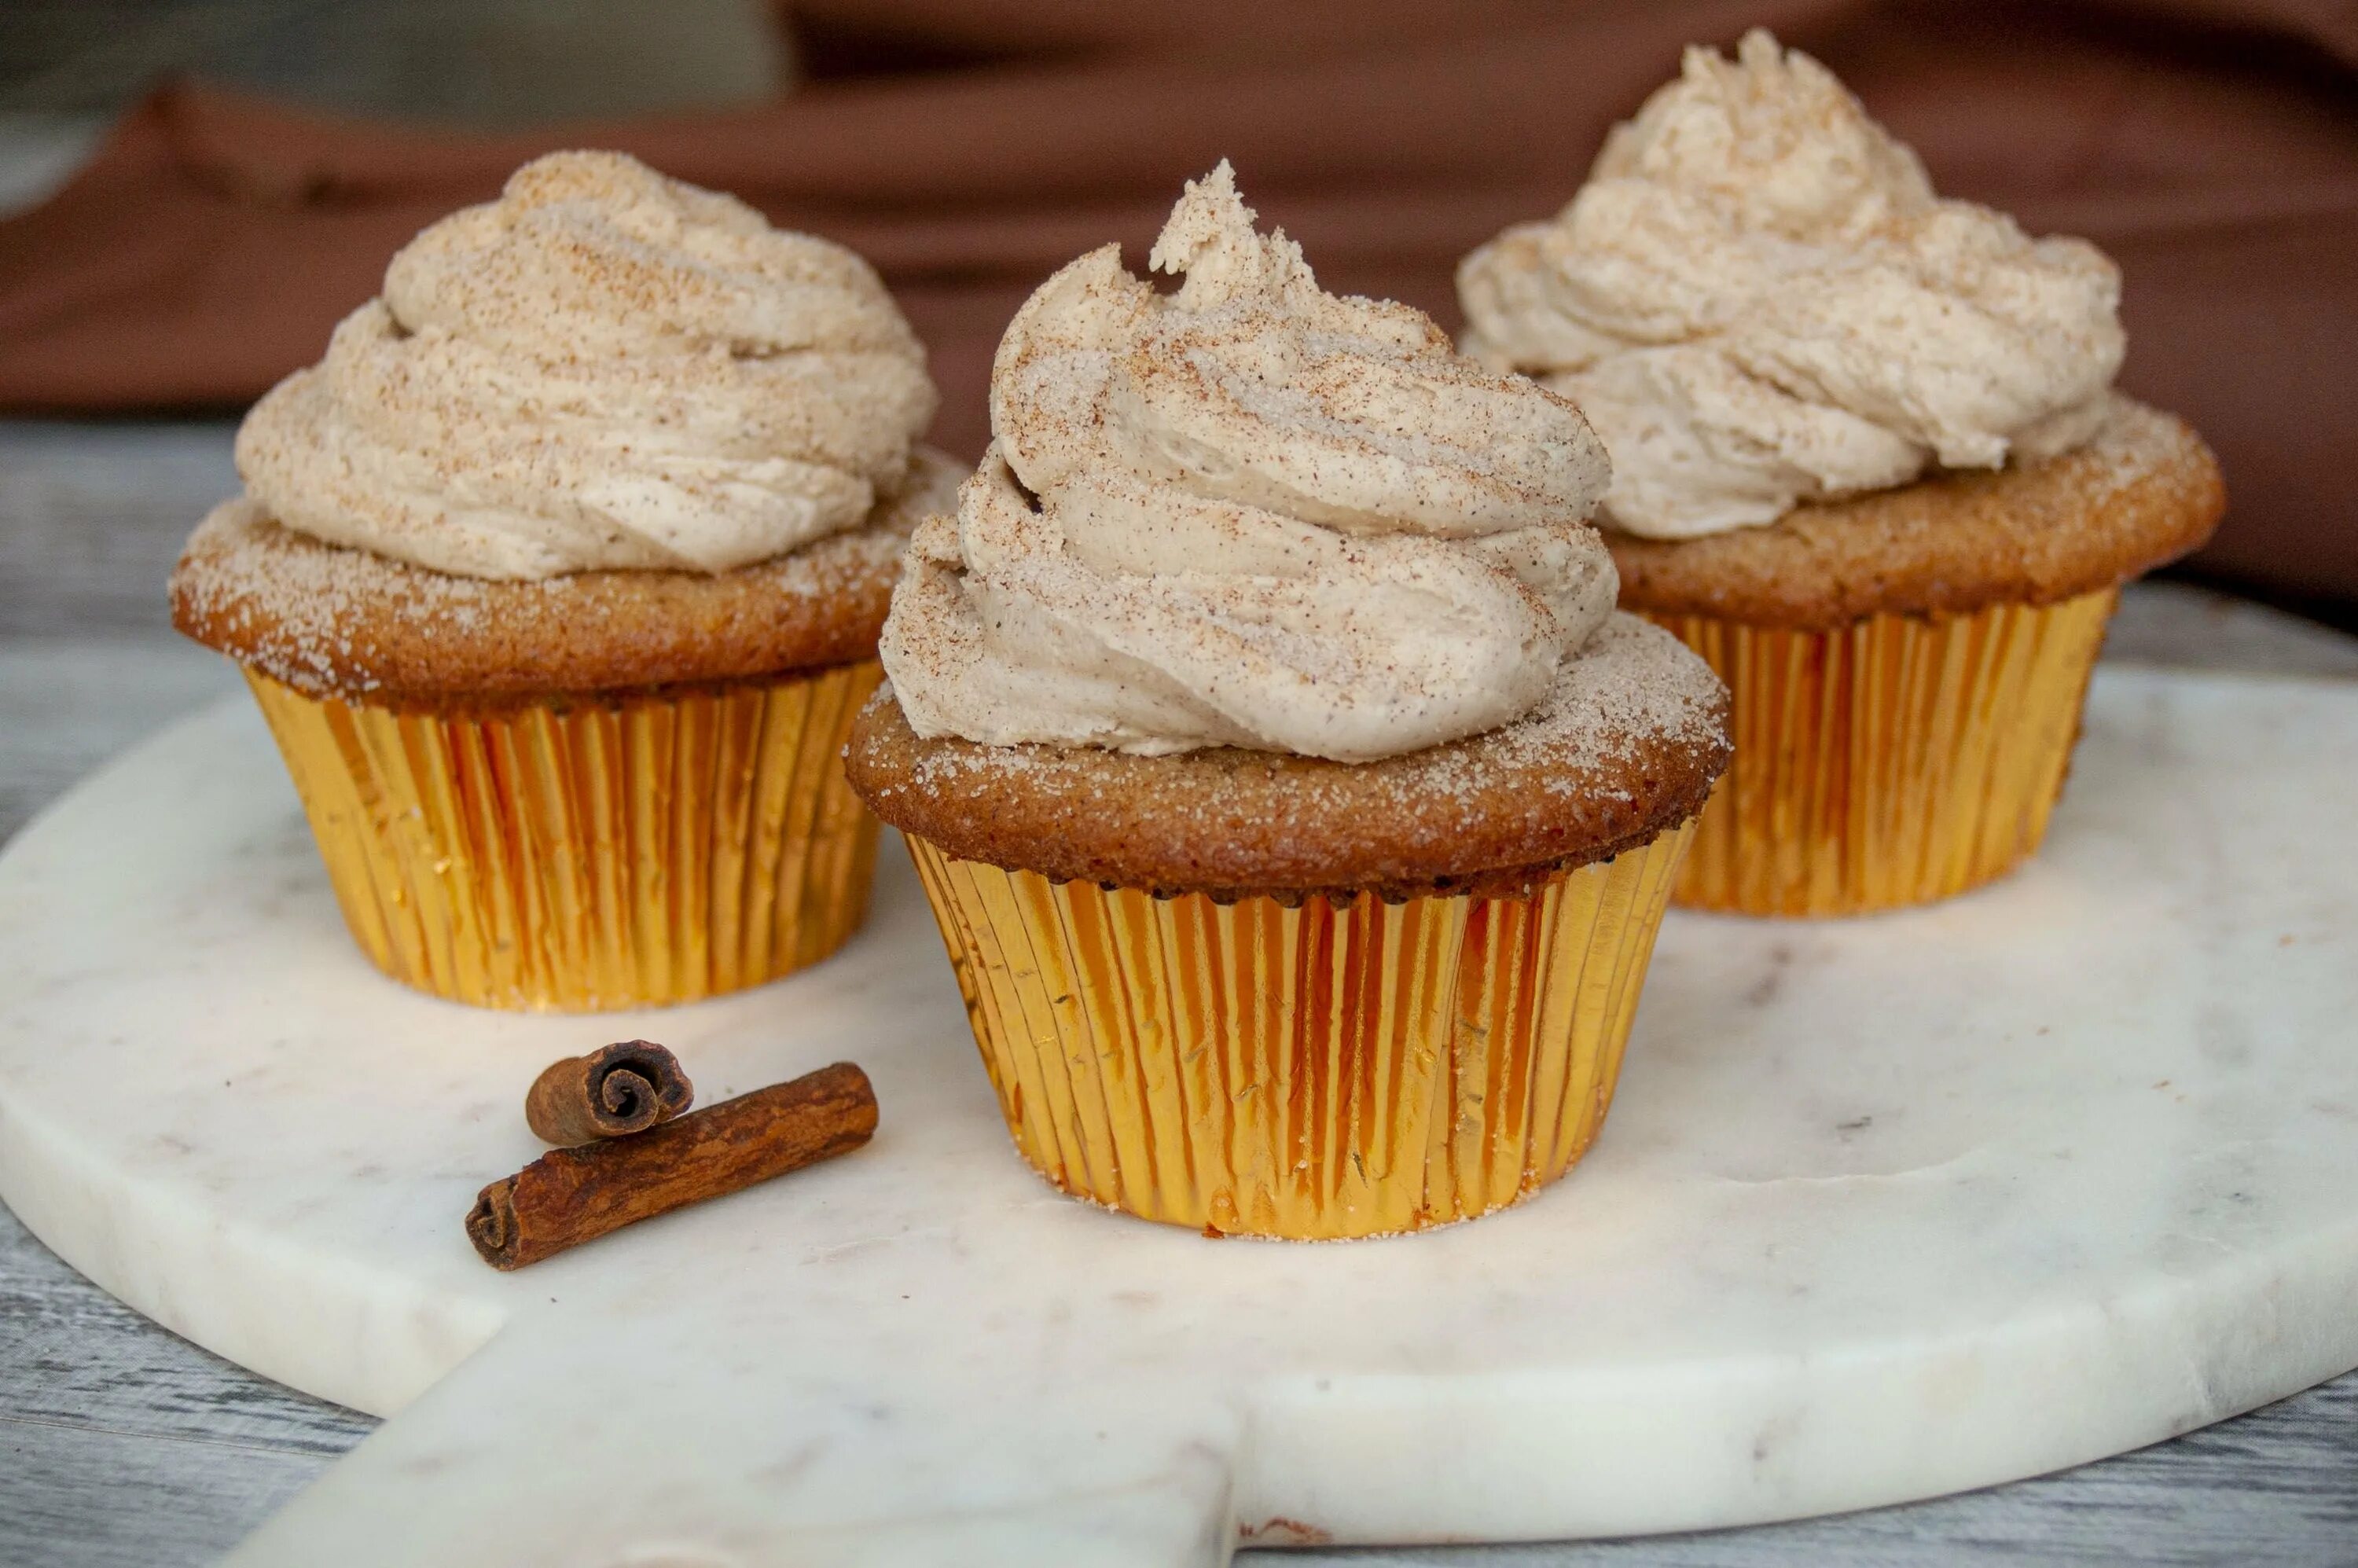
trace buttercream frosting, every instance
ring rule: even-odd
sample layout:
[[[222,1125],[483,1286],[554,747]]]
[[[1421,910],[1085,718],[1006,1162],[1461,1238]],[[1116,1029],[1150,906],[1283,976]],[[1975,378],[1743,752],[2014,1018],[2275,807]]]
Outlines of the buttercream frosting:
[[[391,261],[382,293],[338,325],[323,363],[288,376],[251,410],[235,452],[248,492],[287,527],[463,577],[532,579],[597,568],[721,571],[774,557],[862,522],[909,474],[913,444],[936,406],[922,349],[872,268],[841,245],[773,228],[741,201],[668,178],[622,154],[568,151],[517,169],[498,200],[461,211],[425,230]]]
[[[1937,195],[1914,153],[1890,136],[1821,63],[1755,29],[1732,61],[1707,49],[1689,49],[1682,74],[1609,135],[1585,186],[1554,220],[1514,227],[1466,257],[1457,276],[1469,351],[1489,364],[1530,373],[1579,402],[1611,453],[1615,481],[1604,505],[1608,521],[1634,534],[1677,538],[1772,522],[1803,500],[1908,483],[1931,465],[1982,469],[2069,449],[2095,432],[2124,351],[2117,268],[2093,246],[2074,238],[2029,239],[2007,215]]]
[[[1586,519],[1609,478],[1602,449],[1574,406],[1522,377],[1489,371],[1459,354],[1431,319],[1406,306],[1326,294],[1282,231],[1259,235],[1225,161],[1179,200],[1149,259],[1184,281],[1167,296],[1125,270],[1112,244],[1073,262],[1037,290],[1005,331],[990,391],[994,443],[949,516],[920,525],[882,637],[882,658],[913,730],[989,743],[1090,744],[1150,754],[1229,744],[1357,762],[1401,753],[1513,721],[1546,697],[1561,664],[1610,612],[1617,585],[1608,554]]]

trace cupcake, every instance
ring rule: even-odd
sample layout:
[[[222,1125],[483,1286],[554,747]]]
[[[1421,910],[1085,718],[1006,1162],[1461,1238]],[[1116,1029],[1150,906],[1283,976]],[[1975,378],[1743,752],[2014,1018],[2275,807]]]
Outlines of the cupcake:
[[[287,377],[251,410],[235,445],[244,492],[198,527],[171,580],[175,625],[242,665],[290,769],[349,928],[369,958],[394,979],[443,997],[488,1006],[580,1011],[679,1002],[762,982],[826,957],[859,925],[868,901],[877,828],[845,786],[838,757],[852,716],[881,677],[873,653],[903,548],[917,517],[947,504],[962,470],[914,444],[936,405],[923,351],[871,267],[839,245],[773,229],[752,209],[608,153],[564,153],[518,169],[499,200],[433,224],[391,261],[383,293],[338,325],[323,362]]]
[[[1613,611],[1615,568],[1586,518],[1608,480],[1605,456],[1574,405],[1524,378],[1483,370],[1412,308],[1323,293],[1293,242],[1258,234],[1225,163],[1179,200],[1150,261],[1185,281],[1167,296],[1126,271],[1111,244],[1056,273],[1014,317],[993,364],[990,449],[948,514],[919,524],[881,643],[889,682],[859,715],[846,759],[854,789],[909,840],[1016,1147],[1055,1185],[1131,1214],[1220,1234],[1336,1238],[1408,1231],[1488,1213],[1561,1174],[1597,1134],[1675,865],[1727,752],[1721,683],[1671,635]]]
[[[1625,607],[1672,630],[1710,661],[1733,689],[1736,756],[1680,876],[1679,903],[1761,914],[1834,915],[1939,900],[2002,875],[2037,849],[2062,784],[2091,670],[2122,583],[2203,543],[2225,505],[2216,462],[2187,425],[2111,390],[2124,353],[2117,269],[2084,241],[2029,238],[2005,214],[1936,196],[1921,166],[1818,62],[1753,31],[1734,60],[1691,49],[1681,74],[1609,135],[1585,186],[1554,220],[1513,228],[1466,257],[1457,276],[1471,355],[1529,374],[1579,402],[1610,452],[1614,477],[1602,511]]]

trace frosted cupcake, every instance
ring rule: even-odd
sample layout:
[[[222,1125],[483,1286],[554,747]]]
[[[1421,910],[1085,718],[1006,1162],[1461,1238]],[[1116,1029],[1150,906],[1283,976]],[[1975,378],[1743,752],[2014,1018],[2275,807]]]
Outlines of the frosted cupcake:
[[[1594,1138],[1606,1108],[1674,865],[1726,753],[1721,684],[1670,634],[1613,612],[1614,568],[1586,517],[1608,479],[1604,455],[1574,406],[1523,378],[1485,372],[1412,308],[1323,293],[1291,241],[1256,233],[1225,163],[1178,202],[1151,259],[1185,282],[1162,297],[1105,246],[1051,277],[1009,325],[991,379],[992,448],[948,515],[921,524],[881,643],[890,683],[860,716],[847,757],[854,788],[910,840],[1011,1130],[1024,1158],[1064,1190],[1151,1218],[1224,1233],[1329,1238],[1405,1231],[1487,1213],[1562,1173]]]
[[[203,521],[171,580],[175,625],[242,665],[292,772],[352,935],[379,968],[423,990],[486,1006],[587,1010],[682,1001],[763,981],[825,957],[859,925],[867,904],[877,828],[844,786],[838,756],[851,717],[880,678],[874,643],[914,518],[947,503],[957,473],[914,443],[936,407],[923,351],[871,267],[841,246],[773,228],[741,202],[670,180],[621,155],[567,152],[518,169],[500,200],[435,223],[393,259],[383,292],[340,324],[322,364],[290,375],[249,413],[235,449],[246,492]]]
[[[2216,462],[2187,426],[2111,390],[2124,353],[2117,269],[2084,241],[2029,238],[2005,214],[1936,196],[1920,165],[1818,63],[1755,30],[1734,60],[1691,49],[1681,75],[1609,136],[1585,186],[1556,219],[1512,229],[1468,256],[1458,273],[1470,354],[1532,375],[1580,403],[1610,451],[1614,478],[1602,512],[1626,606],[1671,629],[1709,659],[1733,688],[1736,760],[1701,826],[1677,889],[1680,903],[1767,914],[1836,914],[1937,900],[2001,875],[2037,849],[2064,778],[2088,679],[2121,584],[2206,540],[2225,504]]]

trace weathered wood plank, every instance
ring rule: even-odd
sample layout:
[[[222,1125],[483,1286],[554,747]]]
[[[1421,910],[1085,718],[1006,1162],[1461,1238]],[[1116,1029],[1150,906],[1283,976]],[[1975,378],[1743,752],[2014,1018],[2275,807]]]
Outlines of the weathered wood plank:
[[[210,508],[239,488],[230,453],[235,426],[224,421],[88,424],[0,421],[0,637],[100,634],[123,631],[160,631],[168,624],[164,585],[185,537]]]
[[[2286,676],[2358,677],[2358,638],[2241,599],[2182,582],[2145,582],[2130,585],[2107,635],[2104,659],[2165,668],[2204,669]]]
[[[241,687],[233,667],[210,652],[160,630],[142,635],[70,639],[0,639],[0,843],[34,814],[103,762],[169,722]]]
[[[330,1461],[324,1457],[77,1428],[45,1427],[0,1418],[0,1568],[179,1568],[211,1562],[310,1481]]]
[[[0,1368],[0,1423],[108,1433],[123,1436],[325,1457],[342,1454],[377,1424],[372,1418],[258,1379],[168,1331],[94,1288],[52,1254],[5,1210],[0,1210],[0,1344],[7,1347],[5,1368]],[[0,1518],[6,1518],[14,1477],[0,1470]]]
[[[68,1563],[144,1568],[208,1562],[245,1533],[373,1428],[371,1419],[254,1377],[165,1330],[88,1284],[0,1208],[0,1568]]]
[[[231,452],[235,426],[228,420],[104,424],[0,420],[0,637],[158,631],[168,623],[162,587],[187,534],[211,507],[238,487]],[[2237,669],[2275,674],[2358,676],[2358,640],[2230,596],[2173,582],[2133,586],[2111,631],[2106,656],[2178,667]]]
[[[0,1209],[0,1563],[176,1564],[210,1560],[373,1426],[369,1419],[268,1383],[174,1336],[83,1282]],[[2358,1375],[2223,1426],[2065,1475],[1931,1503],[1750,1530],[1624,1542],[1298,1553],[1291,1561],[1335,1568],[1568,1568],[1580,1564],[1712,1568],[1973,1563],[2358,1564]],[[237,686],[233,671],[167,631],[160,586],[188,527],[233,484],[229,423],[82,426],[0,422],[0,840],[87,770],[163,723]],[[2146,585],[2130,594],[2106,655],[2156,665],[2358,676],[2358,641],[2184,586]]]

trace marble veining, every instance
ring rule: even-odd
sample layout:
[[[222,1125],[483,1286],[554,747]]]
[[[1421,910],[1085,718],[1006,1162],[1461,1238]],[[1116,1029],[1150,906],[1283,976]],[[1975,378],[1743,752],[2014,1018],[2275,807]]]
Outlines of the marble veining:
[[[1727,1525],[1923,1497],[2073,1464],[2213,1421],[2358,1365],[2358,886],[2356,689],[2320,684],[2105,671],[2048,851],[2021,875],[1947,906],[1807,926],[1676,914],[1666,927],[1616,1108],[1598,1148],[1569,1179],[1507,1215],[1423,1237],[1337,1247],[1206,1241],[1055,1198],[1008,1148],[914,880],[890,849],[874,925],[835,960],[773,988],[676,1011],[583,1022],[485,1014],[407,993],[377,977],[348,946],[259,719],[237,704],[205,712],[102,773],[0,858],[0,1195],[58,1252],[152,1316],[258,1370],[394,1419],[243,1546],[238,1563],[1219,1563],[1242,1535],[1256,1541],[1510,1539]],[[876,1077],[883,1127],[859,1154],[509,1276],[481,1267],[458,1225],[475,1187],[536,1152],[519,1113],[524,1087],[546,1059],[637,1032],[671,1043],[710,1098],[849,1055]]]

